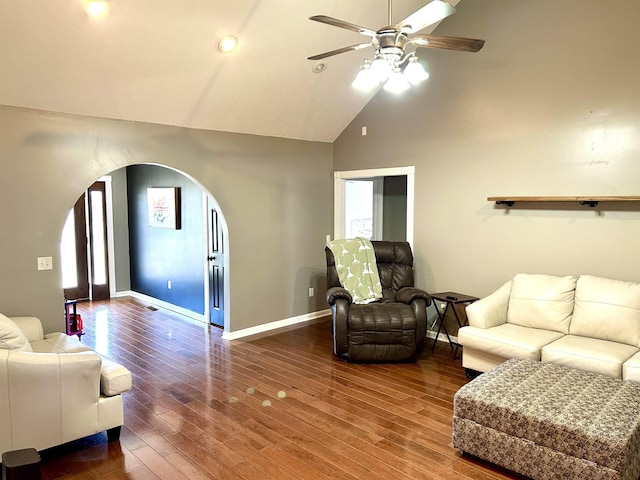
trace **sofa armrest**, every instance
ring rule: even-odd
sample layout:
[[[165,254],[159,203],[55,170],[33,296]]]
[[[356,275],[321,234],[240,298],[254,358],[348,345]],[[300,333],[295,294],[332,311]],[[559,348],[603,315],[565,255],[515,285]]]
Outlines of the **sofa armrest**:
[[[507,315],[509,302],[513,280],[510,280],[497,290],[488,296],[471,304],[466,307],[466,312],[469,324],[471,326],[485,329],[507,323]]]
[[[102,360],[100,379],[100,390],[102,395],[109,396],[113,396],[121,394],[128,391],[132,388],[132,377],[131,373],[128,369],[117,362],[101,355],[100,356]]]
[[[39,318],[30,316],[25,316],[23,317],[8,317],[21,329],[28,340],[30,342],[41,340],[45,337],[44,336],[42,324]]]
[[[84,352],[67,354],[22,352],[15,350],[2,350],[0,354],[0,404],[7,406],[3,416],[9,421],[1,427],[8,429],[14,445],[29,445],[39,450],[43,448],[62,443],[87,435],[87,425],[95,424],[98,406],[101,358],[93,352]]]

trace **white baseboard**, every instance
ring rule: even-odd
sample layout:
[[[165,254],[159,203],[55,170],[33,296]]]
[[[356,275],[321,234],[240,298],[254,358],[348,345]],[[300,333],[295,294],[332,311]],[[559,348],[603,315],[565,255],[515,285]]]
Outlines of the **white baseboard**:
[[[300,324],[331,315],[331,309],[325,309],[327,310],[318,311],[298,316],[271,322],[231,332],[223,332],[222,338],[228,340],[234,340],[249,336],[263,333],[294,325]]]
[[[290,318],[279,320],[256,326],[231,332],[223,331],[222,338],[228,340],[234,340],[253,335],[259,334],[286,327],[312,321],[326,316],[331,315],[331,310],[327,309],[321,311],[313,312]],[[203,315],[157,299],[141,293],[129,290],[127,291],[116,292],[115,297],[133,297],[151,305],[175,312],[197,321],[207,324],[208,322]]]
[[[260,334],[283,328],[308,322],[331,315],[331,310],[327,309],[267,323],[231,332],[223,332],[222,338],[228,340],[234,340],[253,335]],[[200,314],[183,308],[134,291],[124,291],[120,292],[116,292],[115,297],[125,297],[130,296],[155,306],[178,313],[187,317],[203,323],[208,323],[203,314]],[[435,338],[436,332],[428,329],[426,337],[431,339]],[[447,337],[442,331],[438,337],[438,341],[447,342]],[[449,336],[453,342],[457,343],[457,336]]]
[[[442,331],[438,337],[438,341],[443,342],[448,342],[446,335]],[[428,329],[427,334],[427,338],[434,339],[436,335],[436,332]],[[458,341],[457,336],[450,335],[450,336],[452,343],[458,343]]]
[[[133,297],[151,305],[155,306],[174,312],[203,323],[207,323],[207,321],[203,315],[189,310],[155,298],[141,293],[129,290],[127,291],[116,292],[115,297],[126,297],[128,296]]]

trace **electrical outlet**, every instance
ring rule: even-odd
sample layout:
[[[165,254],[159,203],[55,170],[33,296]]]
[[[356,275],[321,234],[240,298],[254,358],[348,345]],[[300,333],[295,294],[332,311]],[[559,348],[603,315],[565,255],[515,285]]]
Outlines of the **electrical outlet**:
[[[309,297],[313,297],[314,295],[314,289],[315,288],[311,287],[309,289]]]
[[[52,270],[53,266],[52,265],[52,257],[38,257],[37,260],[37,269],[40,270]]]
[[[168,280],[167,283],[167,288],[170,289],[172,288],[172,285],[171,280]]]

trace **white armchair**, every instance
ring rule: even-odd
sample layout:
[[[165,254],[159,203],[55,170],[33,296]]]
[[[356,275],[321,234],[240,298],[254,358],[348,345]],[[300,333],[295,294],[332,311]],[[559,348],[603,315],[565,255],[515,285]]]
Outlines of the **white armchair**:
[[[106,430],[110,441],[117,440],[124,422],[122,394],[130,389],[132,384],[131,372],[120,364],[98,354],[75,338],[59,333],[44,334],[40,320],[34,317],[6,317],[0,313],[0,453],[25,448],[45,449]]]

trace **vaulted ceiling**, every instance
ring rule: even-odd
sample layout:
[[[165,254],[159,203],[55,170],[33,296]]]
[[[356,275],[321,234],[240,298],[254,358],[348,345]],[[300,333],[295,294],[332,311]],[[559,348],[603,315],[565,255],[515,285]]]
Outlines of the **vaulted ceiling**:
[[[109,13],[98,19],[87,16],[83,8],[83,0],[0,0],[0,104],[83,115],[288,138],[332,142],[374,95],[360,93],[350,86],[363,58],[371,57],[371,49],[346,53],[323,60],[327,67],[320,73],[314,73],[315,62],[307,60],[308,56],[367,40],[356,33],[310,21],[309,15],[324,14],[374,29],[387,25],[388,0],[109,0]],[[398,21],[424,5],[429,0],[396,0],[393,4],[393,21]],[[241,42],[235,53],[223,54],[217,50],[218,41],[226,34],[236,35]]]

